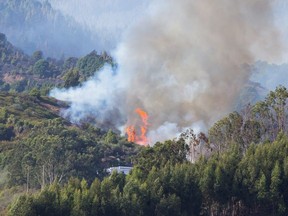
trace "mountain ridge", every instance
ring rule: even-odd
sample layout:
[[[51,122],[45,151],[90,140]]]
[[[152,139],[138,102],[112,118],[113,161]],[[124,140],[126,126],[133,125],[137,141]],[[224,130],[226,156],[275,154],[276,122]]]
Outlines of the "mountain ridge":
[[[13,0],[4,0],[0,5],[0,21],[1,31],[7,35],[14,44],[30,54],[31,54],[36,50],[43,50],[45,56],[58,57],[58,58],[64,55],[84,55],[89,50],[97,48],[96,40],[91,38],[90,32],[77,23],[72,17],[64,16],[60,11],[54,10],[49,2],[47,1],[40,2],[36,0],[25,1]]]

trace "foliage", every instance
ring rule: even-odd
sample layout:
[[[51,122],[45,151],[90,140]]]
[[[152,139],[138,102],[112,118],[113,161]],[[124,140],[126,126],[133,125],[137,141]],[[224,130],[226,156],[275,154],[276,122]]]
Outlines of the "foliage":
[[[53,87],[63,87],[67,88],[76,86],[87,79],[92,76],[106,64],[114,65],[113,64],[112,58],[105,52],[98,54],[94,51],[87,55],[81,58],[69,57],[66,59],[61,59],[59,60],[51,58],[45,58],[41,50],[36,51],[30,56],[24,53],[20,50],[16,48],[10,43],[7,40],[5,35],[1,33],[0,38],[0,73],[1,77],[0,84],[0,91],[6,91],[23,92],[27,93],[36,88],[40,91],[41,95],[47,95],[49,89]]]
[[[275,142],[258,145],[252,145],[248,148],[247,153],[243,155],[239,146],[234,145],[221,155],[217,154],[208,159],[203,158],[194,164],[188,162],[184,159],[178,160],[178,155],[169,155],[170,159],[165,162],[162,151],[173,152],[175,147],[170,143],[174,142],[158,143],[155,147],[142,150],[137,156],[138,162],[130,175],[126,176],[115,172],[101,181],[95,179],[93,183],[89,184],[84,180],[71,179],[68,183],[62,186],[56,182],[43,190],[33,195],[23,195],[10,206],[9,214],[14,215],[16,209],[24,211],[23,216],[35,211],[35,215],[72,215],[76,214],[87,215],[233,215],[287,215],[288,211],[287,206],[288,195],[287,184],[288,176],[287,167],[288,139],[284,134],[280,134]],[[144,158],[151,166],[149,170],[144,169]],[[156,163],[154,159],[159,156],[160,163]],[[146,157],[148,153],[150,157]]]
[[[74,87],[80,84],[79,79],[80,77],[79,70],[75,68],[74,69],[70,69],[65,75],[64,78],[63,76],[65,82],[64,85],[65,88]]]
[[[86,80],[87,78],[92,76],[97,71],[103,67],[105,63],[109,63],[112,64],[112,59],[105,53],[101,54],[103,55],[99,55],[95,52],[97,51],[92,51],[92,52],[84,57],[79,59],[77,63],[77,69],[78,67],[81,73],[81,78],[82,80]]]
[[[41,78],[45,77],[49,77],[49,62],[43,59],[41,59],[37,61],[33,66],[33,73],[41,77]]]
[[[40,92],[37,88],[35,88],[31,89],[31,91],[29,93],[29,95],[37,98],[40,98],[41,93]]]
[[[111,166],[124,165],[129,165],[131,161],[130,157],[137,152],[139,147],[129,143],[117,134],[111,131],[106,132],[96,128],[89,124],[81,126],[73,126],[65,120],[58,116],[58,112],[62,108],[61,103],[51,98],[40,96],[38,90],[36,89],[28,95],[12,93],[0,93],[0,147],[1,151],[0,156],[0,162],[2,169],[8,172],[7,178],[5,184],[9,186],[25,185],[29,188],[39,188],[52,183],[57,180],[59,182],[65,182],[72,176],[76,176],[80,178],[85,178],[88,182],[92,182],[95,177],[103,177],[106,173],[105,169]]]
[[[207,143],[212,151],[212,156],[207,154],[194,163],[187,162],[187,157],[191,152],[191,148],[201,143],[200,138],[195,136],[194,143],[187,145],[183,139],[156,143],[153,147],[143,148],[133,145],[111,130],[106,132],[89,124],[72,125],[58,115],[59,111],[63,107],[59,101],[43,96],[53,87],[75,87],[101,69],[105,63],[113,65],[112,59],[106,53],[98,54],[94,51],[80,59],[72,57],[60,60],[45,58],[41,51],[37,51],[31,56],[25,54],[8,43],[5,35],[0,34],[0,60],[1,76],[0,89],[7,92],[0,92],[0,162],[3,173],[7,173],[1,182],[2,187],[26,186],[27,192],[40,189],[37,193],[20,196],[9,207],[8,215],[186,215],[288,215],[288,133],[287,108],[288,90],[283,86],[277,87],[275,91],[271,91],[264,100],[248,106],[241,111],[231,113],[218,121],[209,129]],[[107,178],[105,170],[110,166],[129,165],[133,162],[134,168],[128,176],[114,173]],[[135,155],[140,150],[139,154]]]
[[[5,125],[0,123],[0,141],[7,140],[11,140],[14,136],[15,135],[13,131],[13,128],[12,127],[8,127]]]
[[[287,126],[288,128],[288,122],[286,118],[288,114],[288,107],[287,103],[288,97],[288,90],[283,86],[278,86],[275,91],[271,91],[267,96],[264,101],[258,101],[254,106],[249,105],[240,113],[234,112],[216,122],[209,130],[209,140],[211,145],[219,152],[220,152],[228,148],[231,143],[236,143],[242,146],[244,151],[248,148],[251,143],[256,143],[268,141],[273,142],[279,133],[283,132],[288,136]]]

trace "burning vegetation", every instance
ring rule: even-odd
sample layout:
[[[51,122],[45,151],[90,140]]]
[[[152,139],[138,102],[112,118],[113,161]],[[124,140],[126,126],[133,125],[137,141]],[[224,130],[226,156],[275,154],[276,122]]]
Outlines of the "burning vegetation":
[[[148,126],[148,114],[143,110],[139,108],[138,107],[135,111],[136,115],[137,113],[139,118],[140,116],[140,122],[139,119],[136,119],[136,123],[132,125],[128,125],[125,130],[128,137],[127,138],[129,142],[133,142],[138,144],[141,145],[147,146],[148,144],[147,132]]]

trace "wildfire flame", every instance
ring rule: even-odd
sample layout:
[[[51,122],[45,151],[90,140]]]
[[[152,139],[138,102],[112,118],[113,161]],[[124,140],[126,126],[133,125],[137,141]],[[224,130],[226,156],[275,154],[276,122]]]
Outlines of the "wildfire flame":
[[[141,124],[137,129],[135,125],[130,125],[126,127],[126,133],[128,137],[128,141],[131,142],[138,143],[136,144],[147,146],[148,144],[148,140],[146,134],[147,134],[148,124],[148,115],[146,112],[139,108],[138,107],[135,111],[135,113],[137,113],[141,119]],[[140,132],[140,135],[137,135],[137,132]]]
[[[136,138],[136,132],[134,126],[129,126],[126,128],[126,132],[128,136],[128,141],[130,142],[134,142]]]

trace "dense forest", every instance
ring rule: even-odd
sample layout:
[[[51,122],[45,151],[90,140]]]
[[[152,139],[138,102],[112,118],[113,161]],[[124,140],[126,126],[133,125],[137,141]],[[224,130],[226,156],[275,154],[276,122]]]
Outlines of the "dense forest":
[[[288,215],[288,192],[287,188],[288,178],[288,167],[287,106],[288,90],[280,85],[276,90],[270,93],[265,100],[247,108],[240,113],[234,112],[215,123],[213,127],[209,130],[208,139],[192,134],[194,142],[188,143],[182,138],[161,143],[157,143],[152,147],[143,148],[132,160],[134,167],[129,175],[114,172],[113,174],[103,179],[97,177],[92,183],[91,179],[71,177],[65,184],[59,183],[56,179],[40,191],[35,193],[28,193],[17,198],[9,207],[8,215]],[[200,144],[201,138],[206,148],[212,151],[208,154],[203,154],[195,163],[191,163],[187,157],[196,144]]]
[[[288,215],[288,118],[288,90],[283,86],[279,86],[260,101],[249,105],[249,101],[256,101],[260,98],[240,102],[238,110],[227,115],[212,125],[207,134],[202,133],[196,134],[192,130],[188,130],[175,139],[157,143],[151,147],[142,147],[130,142],[118,132],[97,128],[88,120],[75,125],[60,116],[61,110],[70,105],[47,96],[50,89],[54,87],[68,88],[80,85],[100,70],[106,64],[116,68],[116,65],[106,52],[99,54],[94,51],[80,58],[70,57],[59,59],[45,58],[41,51],[36,51],[31,55],[26,54],[12,45],[4,34],[0,34],[0,170],[0,203],[1,213],[14,216],[53,215],[263,215]],[[106,172],[108,167],[120,165],[134,166],[132,170],[127,176],[115,172],[110,175]],[[256,97],[258,93],[251,85],[242,96],[242,100],[250,93]]]
[[[77,125],[73,125],[58,115],[60,109],[68,105],[45,96],[1,92],[0,97],[0,163],[1,167],[0,188],[4,191],[12,189],[14,192],[5,192],[1,195],[1,199],[9,200],[14,193],[37,190],[56,181],[60,183],[65,182],[71,177],[85,178],[88,182],[92,182],[95,177],[101,178],[107,174],[105,170],[109,167],[121,165],[131,165],[131,156],[136,154],[141,147],[128,142],[126,139],[111,131],[104,131],[88,123]],[[3,204],[1,201],[1,208],[5,207],[5,200]]]

